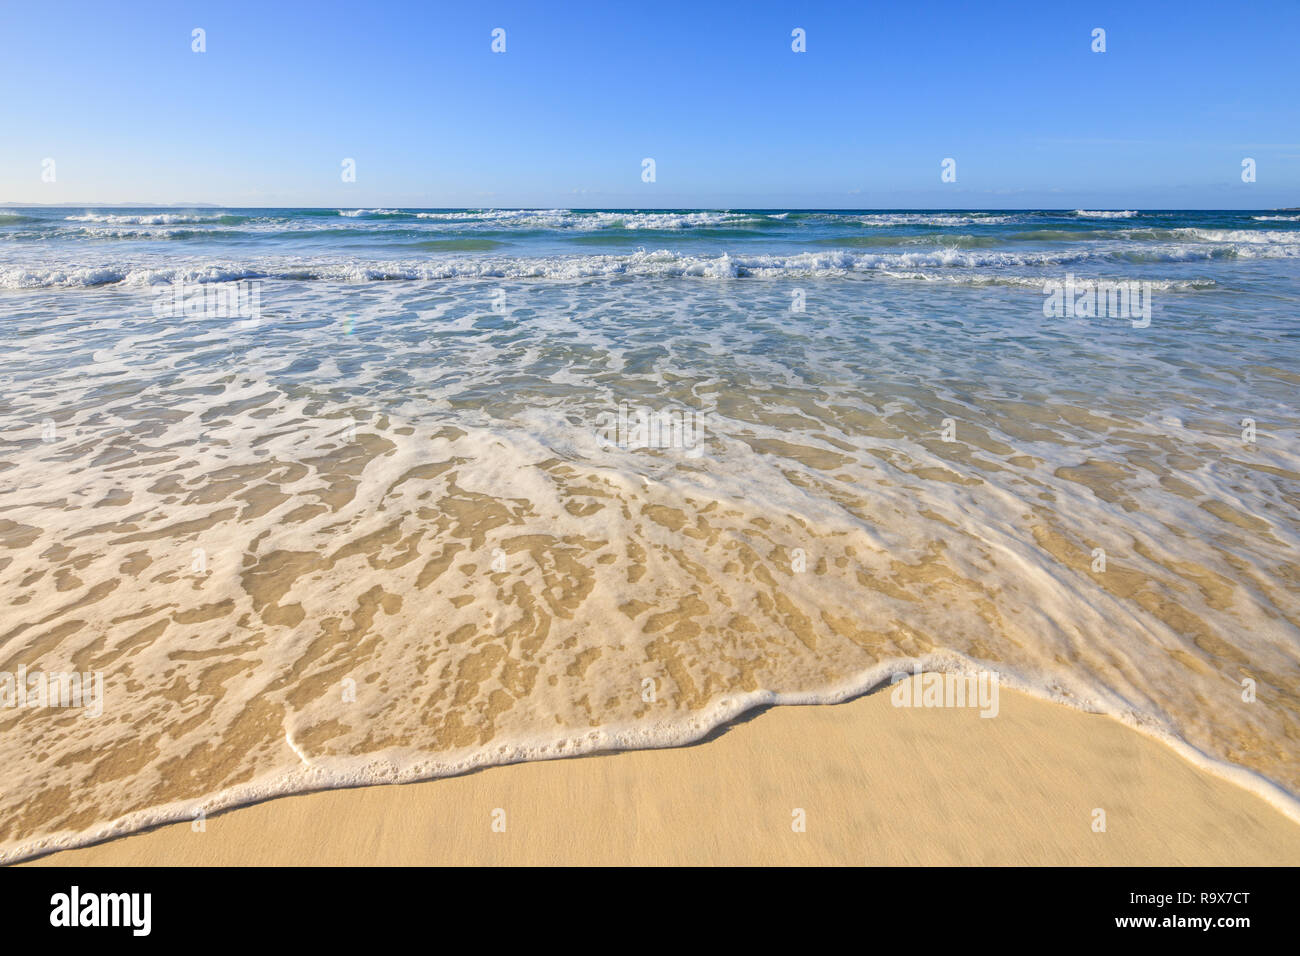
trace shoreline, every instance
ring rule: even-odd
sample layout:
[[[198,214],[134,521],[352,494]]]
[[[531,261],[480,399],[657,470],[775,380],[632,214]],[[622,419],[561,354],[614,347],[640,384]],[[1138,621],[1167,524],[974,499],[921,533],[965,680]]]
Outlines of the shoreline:
[[[432,780],[331,789],[274,797],[213,813],[197,833],[189,821],[162,824],[104,841],[27,858],[14,865],[276,865],[787,864],[1300,865],[1300,826],[1265,796],[1202,765],[1182,749],[1107,715],[1090,714],[1004,686],[998,718],[982,720],[976,708],[894,708],[888,684],[842,703],[758,705],[718,726],[693,743],[668,748],[611,751],[493,766]],[[1103,810],[1105,832],[1093,830]]]

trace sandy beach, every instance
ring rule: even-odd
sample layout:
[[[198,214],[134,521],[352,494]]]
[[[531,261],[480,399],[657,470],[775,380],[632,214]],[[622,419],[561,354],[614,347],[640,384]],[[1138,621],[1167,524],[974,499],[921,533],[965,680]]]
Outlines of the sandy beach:
[[[1003,688],[997,717],[983,720],[976,709],[894,708],[888,688],[837,706],[777,706],[747,715],[694,746],[511,765],[424,783],[328,791],[278,799],[211,816],[200,833],[187,822],[34,860],[35,865],[276,865],[423,864],[768,865],[799,864],[1292,865],[1300,863],[1300,826],[1254,794],[1190,764],[1167,746],[1105,716],[1086,714]],[[1105,810],[1105,832],[1094,832],[1097,809]]]

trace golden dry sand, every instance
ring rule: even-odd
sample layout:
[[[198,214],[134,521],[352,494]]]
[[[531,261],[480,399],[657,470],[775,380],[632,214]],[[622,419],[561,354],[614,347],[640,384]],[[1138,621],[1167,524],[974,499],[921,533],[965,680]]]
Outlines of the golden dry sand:
[[[998,717],[983,720],[975,709],[895,709],[886,690],[838,706],[788,706],[766,709],[694,746],[518,764],[418,784],[338,790],[283,798],[213,816],[202,833],[183,823],[33,861],[42,865],[529,864],[1300,864],[1300,827],[1255,795],[1189,764],[1171,749],[1107,717],[1086,714],[1003,689]],[[1106,812],[1106,832],[1092,830],[1095,808]],[[796,808],[805,812],[806,832],[792,829]],[[493,814],[505,812],[505,832],[493,832]]]

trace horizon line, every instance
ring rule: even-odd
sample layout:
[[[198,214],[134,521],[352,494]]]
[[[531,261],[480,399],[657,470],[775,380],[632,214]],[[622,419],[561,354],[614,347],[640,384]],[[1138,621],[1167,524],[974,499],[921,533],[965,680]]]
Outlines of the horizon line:
[[[588,211],[761,211],[767,209],[789,212],[848,211],[949,211],[982,212],[1037,211],[1045,212],[1074,211],[1084,206],[925,206],[740,206],[734,205],[704,206],[559,206],[544,204],[429,206],[396,204],[392,206],[336,203],[321,205],[244,205],[233,203],[195,202],[170,202],[154,203],[135,201],[107,202],[25,202],[0,200],[0,206],[14,206],[44,208],[69,208],[81,206],[113,208],[175,208],[294,209],[309,210],[385,208],[440,211],[555,209],[577,212]],[[1212,207],[1190,206],[1123,206],[1109,207],[1093,204],[1095,208],[1104,211],[1122,211],[1131,207],[1136,211],[1223,212],[1300,211],[1300,207]]]

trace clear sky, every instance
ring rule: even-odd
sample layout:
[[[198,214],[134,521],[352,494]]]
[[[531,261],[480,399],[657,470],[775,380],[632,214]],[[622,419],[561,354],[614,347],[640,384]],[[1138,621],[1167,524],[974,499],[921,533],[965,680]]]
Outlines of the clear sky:
[[[1293,0],[1150,2],[843,2],[461,2],[77,2],[0,0],[0,202],[208,202],[226,205],[651,207],[948,207],[1257,208],[1300,205],[1300,2]],[[941,160],[956,159],[956,183],[941,183]],[[1241,162],[1256,159],[1257,182],[1242,183]],[[206,53],[192,53],[192,29],[206,30]],[[1106,53],[1092,53],[1092,30],[1106,29]],[[793,53],[791,30],[805,29],[807,52]],[[493,54],[491,31],[506,30],[506,52]],[[642,182],[642,159],[655,159],[656,182]],[[343,159],[356,161],[356,182],[341,181]],[[54,159],[55,182],[42,182],[42,160]]]

